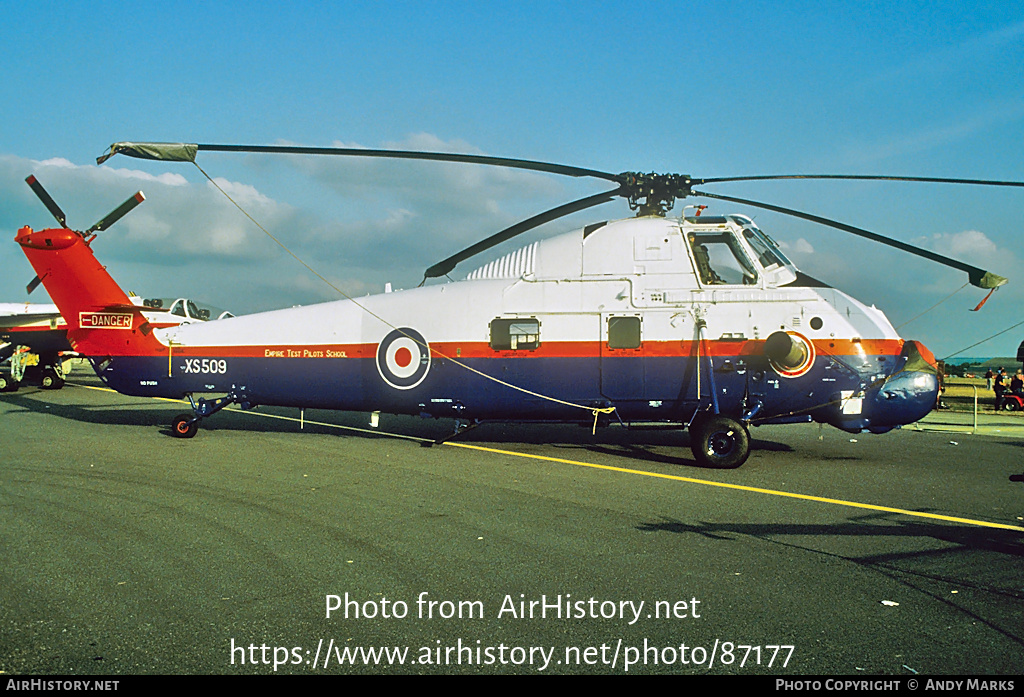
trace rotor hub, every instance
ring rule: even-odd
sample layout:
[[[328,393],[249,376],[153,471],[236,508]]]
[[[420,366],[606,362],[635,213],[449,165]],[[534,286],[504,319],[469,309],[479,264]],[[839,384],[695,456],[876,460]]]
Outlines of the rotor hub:
[[[622,186],[622,195],[627,198],[631,210],[638,211],[638,216],[654,215],[663,217],[674,205],[676,199],[691,196],[693,181],[690,175],[631,172],[625,172],[620,175]]]

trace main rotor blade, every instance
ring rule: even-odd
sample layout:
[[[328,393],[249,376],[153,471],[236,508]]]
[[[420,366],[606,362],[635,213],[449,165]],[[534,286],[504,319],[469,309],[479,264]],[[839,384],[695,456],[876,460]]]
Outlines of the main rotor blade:
[[[699,185],[709,183],[716,183],[742,181],[753,181],[803,179],[828,180],[894,181],[960,184],[1019,187],[1024,187],[1024,182],[950,178],[920,177],[880,175],[818,175],[792,174],[790,175],[759,175],[698,179],[694,179],[693,183]]]
[[[187,144],[177,143],[143,143],[121,142],[110,145],[110,153],[97,159],[98,165],[116,154],[123,154],[137,158],[174,161],[194,161],[196,151],[348,156],[466,163],[499,166],[559,174],[576,177],[596,177],[617,183],[621,182],[620,175],[584,168],[536,161],[468,154],[374,149],[267,145]]]
[[[424,279],[443,276],[451,272],[457,264],[498,244],[555,219],[610,201],[620,195],[620,190],[616,189],[583,198],[554,208],[509,227],[428,268],[425,272]]]
[[[140,191],[128,199],[117,208],[99,221],[83,234],[87,237],[94,232],[103,231],[107,229],[125,215],[146,199],[143,193]]]
[[[43,187],[33,174],[25,179],[28,184],[45,206],[57,220],[60,224],[62,228],[66,228],[66,216],[62,210]]]
[[[851,233],[901,250],[968,273],[971,285],[981,288],[994,288],[1005,284],[1008,279],[956,260],[859,228],[836,221],[807,213],[766,203],[693,190],[692,195],[717,199],[747,205],[796,217]]]

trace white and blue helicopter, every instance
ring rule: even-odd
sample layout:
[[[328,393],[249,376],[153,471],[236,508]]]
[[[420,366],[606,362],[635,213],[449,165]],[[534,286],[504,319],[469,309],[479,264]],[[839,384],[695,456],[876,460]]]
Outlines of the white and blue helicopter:
[[[702,216],[703,206],[686,208],[681,219],[665,216],[678,198],[703,197],[779,212],[844,230],[965,271],[975,286],[994,289],[1007,279],[976,267],[842,223],[774,205],[697,190],[696,186],[757,179],[814,178],[915,181],[1024,187],[1022,182],[853,175],[777,175],[698,179],[689,176],[607,172],[541,162],[465,154],[335,148],[145,143],[116,143],[100,162],[117,153],[157,160],[194,161],[199,151],[276,153],[427,160],[508,167],[609,181],[615,188],[553,208],[502,231],[428,268],[424,279],[447,276],[462,261],[544,223],[624,196],[637,217],[597,223],[525,246],[469,273],[465,280],[201,323],[162,327],[143,316],[92,253],[89,235],[62,227],[38,232],[22,227],[16,239],[69,325],[68,339],[110,387],[129,395],[190,399],[193,411],[175,417],[171,432],[186,439],[195,435],[200,422],[233,402],[244,408],[267,405],[448,417],[463,423],[492,421],[674,424],[689,429],[692,453],[702,467],[739,467],[750,454],[749,425],[817,421],[851,432],[881,433],[919,420],[935,406],[939,387],[935,357],[919,342],[902,339],[881,311],[799,271],[773,240],[744,215]],[[268,325],[275,327],[273,344],[266,341]]]

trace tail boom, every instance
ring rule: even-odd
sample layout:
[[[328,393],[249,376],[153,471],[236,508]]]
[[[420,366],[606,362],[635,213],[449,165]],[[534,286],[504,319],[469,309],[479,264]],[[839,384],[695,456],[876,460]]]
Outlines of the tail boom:
[[[69,229],[50,229],[38,231],[23,226],[14,239],[21,247],[68,326],[68,340],[76,351],[87,356],[110,356],[152,353],[164,347],[149,335],[149,323],[123,290],[96,258],[85,237]]]

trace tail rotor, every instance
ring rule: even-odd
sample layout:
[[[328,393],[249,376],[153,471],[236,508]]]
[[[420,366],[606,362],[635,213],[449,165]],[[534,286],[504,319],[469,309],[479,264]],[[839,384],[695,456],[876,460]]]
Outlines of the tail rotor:
[[[102,218],[85,232],[73,231],[84,239],[87,245],[91,242],[97,232],[105,231],[146,199],[144,193],[138,191],[110,213]],[[58,222],[62,229],[69,229],[66,223],[66,215],[34,175],[30,175],[25,179],[28,185]],[[37,275],[26,286],[27,293],[31,294],[43,280]]]

